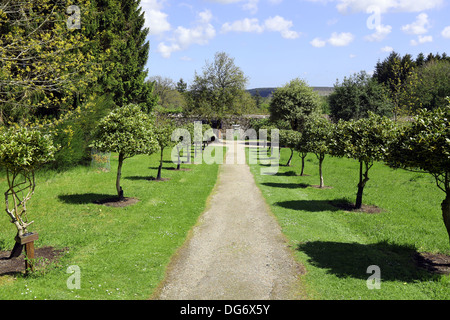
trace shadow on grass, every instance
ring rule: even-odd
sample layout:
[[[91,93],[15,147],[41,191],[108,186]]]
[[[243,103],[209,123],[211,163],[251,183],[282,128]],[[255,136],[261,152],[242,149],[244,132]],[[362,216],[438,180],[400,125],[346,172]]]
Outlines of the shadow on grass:
[[[367,279],[374,273],[367,273],[368,266],[378,266],[381,271],[381,281],[393,281],[412,282],[418,280],[424,280],[431,279],[433,276],[421,269],[419,269],[414,261],[414,256],[418,254],[414,247],[401,245],[391,244],[383,242],[371,244],[348,243],[319,241],[298,244],[297,250],[303,252],[310,257],[308,262],[314,266],[323,269],[327,269],[327,273],[335,275],[340,278],[345,278],[350,277],[358,279]]]
[[[326,211],[341,211],[341,209],[337,207],[332,205],[329,200],[291,200],[293,201],[288,201],[276,202],[274,205],[289,209],[301,211],[317,212]],[[346,201],[345,199],[335,200],[338,201]]]
[[[104,200],[109,198],[113,198],[118,196],[116,195],[101,194],[91,193],[87,193],[83,194],[61,195],[58,196],[58,199],[66,203],[71,204],[88,204]]]
[[[304,189],[310,186],[308,184],[300,183],[276,183],[266,182],[268,183],[263,183],[261,184],[270,187],[280,188],[295,189],[300,188]]]

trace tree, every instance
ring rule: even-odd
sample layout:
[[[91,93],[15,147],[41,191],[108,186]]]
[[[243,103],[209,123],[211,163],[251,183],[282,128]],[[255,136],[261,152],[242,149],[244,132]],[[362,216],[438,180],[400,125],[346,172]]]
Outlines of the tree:
[[[326,156],[326,155],[330,153],[330,145],[332,137],[334,127],[332,123],[328,120],[322,117],[314,117],[309,119],[305,124],[305,129],[303,130],[304,148],[309,152],[314,153],[319,161],[319,169],[320,183],[319,188],[324,188],[323,169],[323,162]]]
[[[308,117],[320,113],[320,100],[318,94],[303,80],[297,78],[291,81],[283,87],[277,89],[273,94],[270,106],[270,118],[273,123],[279,120],[287,121],[293,130],[299,131]]]
[[[90,5],[92,14],[86,23],[86,36],[92,40],[91,48],[97,54],[106,53],[106,57],[101,62],[104,72],[100,73],[97,90],[111,94],[117,106],[123,106],[129,104],[138,104],[143,110],[156,105],[156,98],[153,94],[152,82],[145,81],[149,70],[144,69],[147,63],[150,45],[147,36],[150,29],[144,28],[145,20],[144,13],[140,5],[141,0],[92,0]]]
[[[117,152],[119,157],[116,184],[116,189],[119,200],[124,198],[122,188],[120,184],[123,162],[127,159],[139,154],[150,154],[155,153],[158,149],[158,144],[154,135],[154,125],[149,116],[142,112],[138,106],[134,105],[128,105],[126,106],[117,108],[99,122],[95,134],[95,139],[91,146],[96,149],[103,152]]]
[[[391,115],[393,106],[389,98],[389,92],[383,86],[368,76],[366,72],[362,71],[348,78],[346,76],[341,83],[336,83],[334,87],[334,91],[329,97],[330,116],[336,121],[340,119],[347,121],[351,119],[357,120],[368,116],[369,111],[383,116],[387,116]]]
[[[79,16],[66,16],[67,2],[59,0],[24,0],[22,1],[0,1],[0,10],[0,124],[10,121],[18,121],[36,114],[37,110],[42,109],[46,112],[58,113],[70,107],[73,94],[82,92],[96,79],[99,69],[88,46],[90,40],[83,33],[84,21],[89,14],[86,0],[77,1],[78,8],[83,8]],[[71,18],[80,19],[82,28],[69,28],[66,22]]]
[[[228,114],[239,114],[241,106],[239,99],[247,92],[245,91],[248,80],[241,69],[235,65],[234,59],[224,52],[217,52],[212,63],[207,62],[201,75],[195,73],[195,77],[190,89],[189,95],[190,95],[188,110],[192,113],[209,118],[221,119]]]
[[[175,125],[171,121],[167,119],[157,118],[155,125],[155,138],[159,146],[160,152],[160,166],[159,164],[156,180],[162,180],[161,173],[162,173],[163,161],[164,149],[173,145],[173,143],[171,139],[173,131],[175,130]]]
[[[177,82],[176,87],[177,91],[182,94],[186,92],[187,90],[188,85],[184,81],[181,77],[180,80]]]
[[[17,236],[20,238],[28,233],[28,228],[34,221],[29,222],[27,212],[26,203],[33,195],[36,187],[35,172],[44,164],[53,160],[56,149],[50,136],[44,134],[40,131],[36,129],[32,129],[22,126],[12,126],[8,128],[0,127],[0,165],[6,169],[6,175],[8,186],[5,197],[6,212],[17,229]],[[20,255],[23,246],[16,243],[11,255],[12,258]]]
[[[279,132],[279,143],[281,147],[285,147],[290,149],[291,152],[290,157],[286,165],[287,166],[291,166],[291,162],[294,154],[294,151],[300,140],[300,138],[301,134],[299,132],[292,130],[281,129]]]
[[[399,115],[407,115],[411,112],[410,108],[415,103],[410,99],[414,92],[414,90],[418,85],[418,79],[413,80],[412,76],[417,67],[417,63],[413,60],[411,55],[407,54],[402,57],[397,52],[393,52],[382,62],[377,63],[373,77],[379,83],[384,85],[388,88],[390,97],[393,104],[393,113],[395,121]],[[422,56],[418,55],[418,63],[422,63]]]
[[[450,60],[432,60],[424,64],[413,72],[407,79],[407,83],[410,87],[415,86],[413,91],[411,89],[410,99],[412,102],[412,108],[416,111],[422,108],[429,110],[445,107],[447,103],[446,97],[450,96]]]
[[[437,187],[445,193],[446,197],[441,204],[443,219],[447,232],[450,237],[450,127],[449,123],[450,115],[450,104],[445,107],[436,109],[432,111],[420,110],[418,114],[411,124],[401,129],[389,147],[387,162],[392,168],[401,168],[414,171],[421,171],[431,174],[436,180]]]
[[[369,171],[372,167],[375,161],[381,161],[385,159],[386,152],[395,132],[395,128],[394,124],[389,118],[369,113],[369,117],[358,120],[354,120],[346,121],[340,120],[335,128],[331,144],[331,153],[336,156],[346,157],[356,159],[360,164],[358,189],[356,198],[355,209],[360,209],[362,206],[362,200],[364,188],[369,180]]]

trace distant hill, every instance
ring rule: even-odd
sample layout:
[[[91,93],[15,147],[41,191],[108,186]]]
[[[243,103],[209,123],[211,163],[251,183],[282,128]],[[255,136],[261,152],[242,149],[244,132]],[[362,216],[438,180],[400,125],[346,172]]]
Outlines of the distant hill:
[[[262,98],[270,97],[277,88],[256,88],[254,89],[247,90],[252,96],[256,95],[257,91],[258,91]],[[334,87],[313,87],[314,91],[318,92],[320,96],[327,96],[331,94],[334,90]]]

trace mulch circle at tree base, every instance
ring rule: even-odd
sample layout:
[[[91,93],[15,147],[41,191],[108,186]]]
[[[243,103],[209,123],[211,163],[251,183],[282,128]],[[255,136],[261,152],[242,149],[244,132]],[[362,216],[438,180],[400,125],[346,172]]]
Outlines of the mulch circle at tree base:
[[[25,256],[23,254],[16,258],[9,259],[10,253],[9,251],[0,251],[0,276],[17,273],[25,272],[24,263]],[[36,267],[38,269],[52,262],[57,261],[66,250],[64,249],[56,249],[52,247],[44,247],[42,248],[37,248],[35,251],[35,258],[37,262]]]
[[[136,198],[127,198],[127,197],[120,199],[116,197],[114,198],[109,198],[107,199],[94,201],[95,204],[102,205],[110,207],[125,207],[136,204],[140,200]]]

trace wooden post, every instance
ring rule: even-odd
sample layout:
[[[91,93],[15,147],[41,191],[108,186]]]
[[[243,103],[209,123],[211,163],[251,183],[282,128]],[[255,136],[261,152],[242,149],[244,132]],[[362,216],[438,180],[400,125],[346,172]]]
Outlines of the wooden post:
[[[28,233],[26,234],[25,234],[21,237],[16,237],[16,242],[20,244],[21,245],[25,245],[25,269],[27,273],[29,272],[33,272],[34,270],[34,265],[33,261],[35,257],[34,241],[38,240],[38,233]]]

